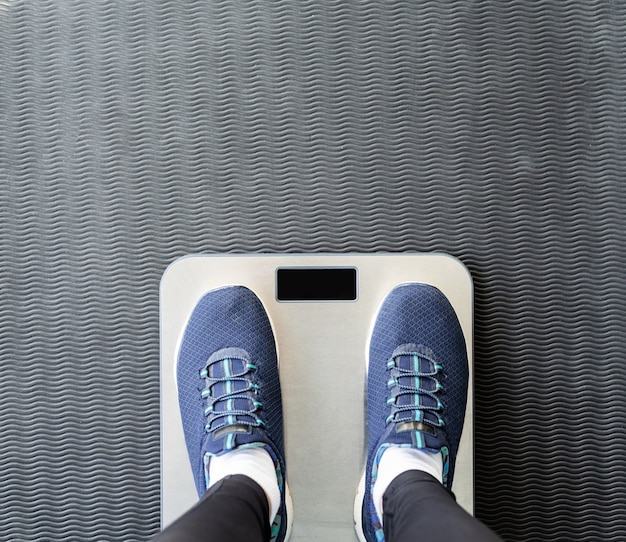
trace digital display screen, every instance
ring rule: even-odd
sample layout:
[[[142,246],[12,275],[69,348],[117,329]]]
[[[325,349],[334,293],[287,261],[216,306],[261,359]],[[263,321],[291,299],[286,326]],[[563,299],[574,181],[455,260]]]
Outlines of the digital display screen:
[[[314,267],[306,268],[286,267],[277,269],[276,274],[277,296],[278,301],[355,301],[357,297],[357,268],[334,268]]]

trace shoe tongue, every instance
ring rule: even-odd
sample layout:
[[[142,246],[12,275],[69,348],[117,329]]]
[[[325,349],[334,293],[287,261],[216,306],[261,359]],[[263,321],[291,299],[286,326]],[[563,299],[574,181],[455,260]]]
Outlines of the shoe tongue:
[[[438,407],[438,403],[436,399],[430,396],[423,394],[412,393],[408,393],[400,396],[396,399],[396,404],[398,407],[419,405],[426,409],[430,408],[435,409]]]
[[[395,356],[396,366],[402,370],[414,372],[422,374],[435,374],[435,367],[433,362],[425,356],[411,353],[397,355]]]
[[[226,357],[220,360],[215,361],[209,366],[208,375],[209,377],[214,378],[242,377],[248,370],[247,368],[248,362],[244,359],[233,357]]]
[[[434,362],[424,356],[410,353],[395,356],[395,363],[398,370],[397,381],[403,392],[396,397],[396,407],[408,407],[418,405],[422,408],[400,411],[395,420],[403,422],[422,422],[427,420],[436,424],[439,418],[428,409],[436,409],[440,406],[435,396],[425,392],[434,393],[437,389],[436,370]],[[412,374],[402,374],[408,371]],[[415,393],[410,392],[415,389]]]
[[[431,360],[423,356],[415,354],[404,354],[395,357],[396,366],[398,369],[398,382],[402,387],[419,389],[429,392],[435,392],[437,389],[436,370],[435,365]],[[432,405],[436,406],[438,402],[434,401]],[[408,372],[411,374],[403,374]]]
[[[214,408],[215,412],[222,412],[238,410],[241,411],[249,411],[251,406],[250,400],[247,393],[249,386],[249,382],[244,376],[248,371],[248,361],[239,358],[229,357],[217,361],[210,365],[208,373],[211,378],[222,378],[226,380],[213,383],[212,388],[212,394],[214,397],[229,396],[214,403]],[[254,417],[239,414],[236,419],[248,419],[253,422]]]

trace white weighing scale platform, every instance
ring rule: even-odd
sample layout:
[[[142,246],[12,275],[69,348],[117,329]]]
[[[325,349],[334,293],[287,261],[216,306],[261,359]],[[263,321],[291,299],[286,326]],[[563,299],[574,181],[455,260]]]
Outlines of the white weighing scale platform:
[[[470,369],[470,382],[465,426],[458,455],[453,489],[460,504],[472,514],[473,510],[473,429],[472,420],[473,286],[468,270],[456,259],[446,254],[362,254],[340,254],[189,255],[174,262],[165,272],[161,284],[161,502],[162,528],[183,514],[198,501],[184,439],[175,384],[176,348],[187,319],[198,301],[207,291],[226,285],[242,284],[253,290],[262,301],[270,317],[277,341],[283,402],[287,478],[294,505],[293,541],[332,540],[338,542],[357,541],[353,523],[353,502],[365,462],[365,412],[366,344],[377,310],[388,292],[396,285],[407,282],[427,283],[439,288],[451,302],[460,320],[467,344]]]

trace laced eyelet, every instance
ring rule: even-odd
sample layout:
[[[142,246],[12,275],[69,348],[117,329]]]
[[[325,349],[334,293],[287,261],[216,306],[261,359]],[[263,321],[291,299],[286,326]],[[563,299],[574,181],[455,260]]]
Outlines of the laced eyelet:
[[[211,359],[209,365],[200,371],[200,375],[205,381],[204,388],[200,392],[200,397],[204,401],[205,433],[221,432],[224,427],[224,434],[229,431],[229,426],[258,427],[265,428],[266,424],[258,414],[264,405],[259,396],[261,385],[253,381],[257,365],[248,359],[235,357],[230,358],[225,357],[220,359]]]
[[[446,375],[443,371],[443,365],[416,353],[403,352],[400,356],[413,356],[404,363],[400,358],[393,358],[387,362],[388,378],[386,384],[388,389],[396,387],[387,397],[386,404],[389,409],[385,423],[389,424],[411,419],[416,423],[420,423],[431,428],[444,427],[444,420],[441,414],[445,408],[438,396],[445,388],[440,379],[445,380]]]

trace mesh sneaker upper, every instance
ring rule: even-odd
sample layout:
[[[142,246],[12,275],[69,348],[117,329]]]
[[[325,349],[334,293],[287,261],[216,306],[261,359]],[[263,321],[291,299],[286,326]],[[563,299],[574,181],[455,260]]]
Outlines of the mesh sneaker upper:
[[[189,319],[180,343],[176,371],[179,403],[184,433],[197,491],[200,496],[206,491],[205,456],[224,454],[237,446],[262,445],[267,449],[276,464],[278,481],[283,495],[280,512],[273,527],[272,540],[284,539],[287,523],[280,518],[285,514],[284,484],[285,475],[282,406],[275,339],[268,316],[261,302],[253,292],[243,286],[231,286],[208,292],[198,302]]]
[[[453,480],[455,460],[463,425],[467,395],[468,371],[466,345],[461,327],[453,308],[445,296],[435,287],[422,284],[403,284],[393,289],[385,299],[379,311],[370,340],[367,400],[368,450],[363,511],[363,527],[367,540],[374,541],[382,537],[382,531],[371,500],[371,489],[376,476],[377,463],[384,448],[389,445],[409,446],[442,453],[444,457],[444,483],[449,489]]]

